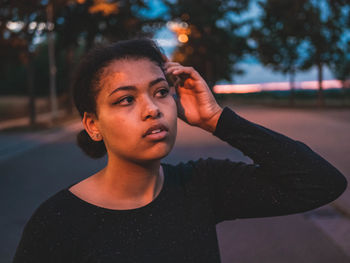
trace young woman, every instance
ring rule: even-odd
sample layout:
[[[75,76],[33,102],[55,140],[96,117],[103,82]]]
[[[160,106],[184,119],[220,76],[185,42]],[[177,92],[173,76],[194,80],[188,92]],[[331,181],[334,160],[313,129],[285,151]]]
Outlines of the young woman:
[[[105,168],[95,174],[60,191],[40,205],[26,224],[14,258],[14,263],[33,262],[220,262],[215,225],[220,222],[240,218],[269,217],[304,212],[324,205],[338,198],[346,189],[347,181],[338,170],[303,143],[244,119],[228,107],[220,108],[205,81],[193,68],[166,61],[153,41],[145,39],[124,41],[91,51],[81,63],[75,83],[74,99],[85,129],[78,136],[78,144],[91,158],[99,158],[107,153],[108,162]],[[254,160],[254,164],[212,158],[193,160],[175,165],[160,162],[170,152],[177,136],[177,116],[188,124],[204,129],[236,148]]]

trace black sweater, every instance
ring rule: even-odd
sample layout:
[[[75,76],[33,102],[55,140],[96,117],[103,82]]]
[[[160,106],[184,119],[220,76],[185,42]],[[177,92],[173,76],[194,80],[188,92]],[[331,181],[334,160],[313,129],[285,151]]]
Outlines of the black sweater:
[[[39,206],[26,224],[14,258],[14,263],[35,262],[66,262],[100,262],[104,263],[117,262],[201,262],[220,262],[219,252],[215,225],[220,222],[240,218],[269,217],[304,212],[324,205],[334,200],[343,193],[347,185],[346,179],[338,170],[303,143],[290,138],[242,118],[228,107],[224,107],[216,128],[214,135],[238,149],[253,160],[254,164],[209,158],[181,162],[176,165],[161,163],[164,170],[164,182],[162,190],[152,202],[140,208],[125,210],[115,210],[99,207],[79,199],[66,188],[53,195]]]

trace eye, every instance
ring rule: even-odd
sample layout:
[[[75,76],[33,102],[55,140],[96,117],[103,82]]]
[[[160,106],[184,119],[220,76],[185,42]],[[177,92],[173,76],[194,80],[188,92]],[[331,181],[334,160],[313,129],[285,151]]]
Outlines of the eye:
[[[118,104],[122,105],[128,105],[131,103],[125,103],[127,104],[124,103],[122,104],[123,100],[124,101],[132,102],[129,100],[133,100],[133,97],[132,96],[128,96],[126,97],[125,97],[122,99],[112,104],[114,104],[114,105]]]
[[[130,103],[135,99],[131,96],[126,96],[128,97],[125,97],[114,103],[112,104],[115,105],[119,105],[117,104],[125,106],[132,104]],[[169,93],[169,89],[165,88],[159,89],[157,93],[161,93],[161,98],[162,98],[166,97]],[[124,103],[122,102],[126,101],[126,103]]]
[[[162,94],[162,97],[166,97],[168,95],[169,91],[168,89],[164,88],[162,89],[161,89],[157,92],[162,92],[163,96]]]

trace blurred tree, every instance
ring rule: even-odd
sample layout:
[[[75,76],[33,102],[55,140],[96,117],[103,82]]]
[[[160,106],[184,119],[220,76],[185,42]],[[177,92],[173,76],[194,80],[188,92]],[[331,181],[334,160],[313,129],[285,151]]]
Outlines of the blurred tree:
[[[342,40],[343,33],[346,28],[346,18],[347,14],[343,10],[349,10],[349,4],[348,0],[327,0],[317,1],[309,0],[305,8],[307,14],[304,26],[306,33],[306,38],[307,42],[306,49],[306,57],[304,61],[303,68],[308,69],[315,65],[317,67],[319,88],[318,93],[318,106],[325,106],[322,83],[323,79],[323,68],[330,65],[334,61],[334,57],[341,53],[338,43]]]
[[[35,37],[38,31],[37,22],[34,20],[41,20],[41,19],[37,12],[42,9],[42,6],[38,0],[32,0],[24,2],[22,1],[18,1],[0,0],[0,53],[1,55],[0,70],[3,70],[7,68],[9,64],[11,65],[19,63],[25,66],[27,73],[27,91],[29,98],[29,109],[30,125],[34,125],[36,121],[35,101],[34,78],[33,60],[35,56],[35,46],[33,43]]]
[[[48,47],[49,81],[49,88],[50,94],[49,98],[51,109],[51,122],[53,123],[57,120],[58,116],[58,105],[57,101],[56,80],[56,75],[57,71],[55,54],[54,23],[54,0],[49,0],[46,6],[46,22],[47,38]]]
[[[294,105],[294,93],[295,86],[294,81],[296,73],[301,69],[301,56],[302,58],[301,49],[305,34],[304,25],[307,14],[305,12],[305,5],[307,4],[307,0],[296,1],[292,0],[278,1],[280,0],[267,0],[265,1],[260,1],[259,4],[263,12],[259,19],[256,27],[252,29],[251,36],[254,41],[255,47],[255,53],[262,64],[271,68],[275,71],[281,72],[289,75],[291,93],[290,94],[290,105]]]
[[[330,68],[334,75],[336,79],[337,79],[342,82],[343,102],[344,106],[346,103],[346,89],[350,87],[350,41],[348,41],[343,45],[345,46],[341,46],[339,51],[334,56],[334,58],[330,64]]]
[[[345,82],[350,79],[350,42],[348,43],[347,44],[347,48],[345,49],[340,50],[336,55],[335,53],[334,59],[330,65],[330,69],[331,69],[335,77],[342,82],[342,88],[346,88]]]
[[[224,0],[214,0],[210,1],[200,0],[178,0],[174,1],[170,0],[164,0],[168,8],[173,21],[172,26],[174,31],[178,33],[178,39],[180,43],[173,56],[173,60],[188,66],[193,66],[206,80],[211,88],[219,80],[225,79],[231,82],[234,74],[242,74],[242,70],[237,67],[237,64],[249,50],[246,37],[241,31],[248,21],[238,22],[234,19],[249,7],[249,0],[238,0],[234,1]]]
[[[141,12],[150,8],[146,1],[140,0],[121,0],[117,1],[101,0],[30,0],[26,1],[16,0],[0,0],[0,22],[1,38],[0,42],[2,57],[0,64],[6,66],[7,61],[14,62],[13,57],[18,57],[18,61],[31,65],[31,61],[39,46],[44,44],[40,50],[41,54],[40,64],[44,57],[41,51],[50,50],[51,62],[58,60],[62,66],[57,68],[56,63],[51,63],[51,74],[57,72],[61,74],[58,84],[68,92],[67,112],[72,112],[71,88],[70,81],[74,63],[80,55],[95,44],[129,38],[136,36],[152,36],[154,29],[165,23],[162,19],[142,16]],[[34,67],[27,67],[28,79],[33,80]],[[46,81],[35,81],[42,84],[47,81],[47,77],[40,74],[36,77]],[[8,24],[15,23],[17,30],[9,30]],[[62,54],[65,58],[65,63],[61,63]],[[54,77],[50,84],[56,84]],[[52,33],[50,39],[48,33]],[[53,16],[48,21],[49,16]]]
[[[145,36],[152,37],[154,29],[165,23],[163,19],[144,17],[140,15],[140,11],[146,10],[150,8],[144,0],[122,0],[118,1],[96,0],[62,0],[61,5],[56,7],[55,22],[56,44],[57,52],[64,52],[66,60],[66,68],[65,66],[67,93],[67,111],[71,114],[73,106],[71,81],[74,64],[76,58],[77,50],[82,50],[83,53],[89,49],[95,44],[99,43],[115,41],[135,37]]]

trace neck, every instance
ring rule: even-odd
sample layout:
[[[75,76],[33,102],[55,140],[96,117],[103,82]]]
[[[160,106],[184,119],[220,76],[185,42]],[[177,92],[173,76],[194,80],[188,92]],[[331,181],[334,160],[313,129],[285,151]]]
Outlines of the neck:
[[[158,194],[162,186],[164,176],[162,168],[160,165],[160,160],[155,161],[145,164],[141,164],[119,159],[115,157],[109,157],[107,166],[98,174],[97,181],[99,185],[105,194],[116,200],[132,202],[151,202]]]

